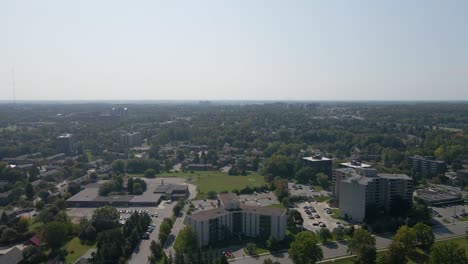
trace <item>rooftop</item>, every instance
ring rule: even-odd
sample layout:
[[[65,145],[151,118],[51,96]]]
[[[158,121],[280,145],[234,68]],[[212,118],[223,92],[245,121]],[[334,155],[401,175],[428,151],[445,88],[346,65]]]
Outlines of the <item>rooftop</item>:
[[[392,174],[380,173],[377,175],[381,178],[388,179],[399,179],[408,180],[412,180],[412,178],[405,174]]]
[[[190,215],[191,218],[197,221],[201,221],[215,218],[219,216],[231,213],[232,212],[227,210],[223,207],[220,207],[212,209],[203,211],[201,211]]]
[[[330,159],[325,157],[319,156],[315,156],[311,157],[304,157],[301,159],[314,162],[321,161],[328,161],[332,159]]]
[[[220,199],[223,204],[225,204],[231,201],[236,200],[234,201],[239,201],[239,196],[238,198],[237,194],[233,193],[229,192],[231,193],[222,193],[218,194],[218,198]]]
[[[373,166],[371,165],[358,162],[347,162],[345,163],[340,163],[340,165],[344,166],[342,167],[357,168],[369,168]]]

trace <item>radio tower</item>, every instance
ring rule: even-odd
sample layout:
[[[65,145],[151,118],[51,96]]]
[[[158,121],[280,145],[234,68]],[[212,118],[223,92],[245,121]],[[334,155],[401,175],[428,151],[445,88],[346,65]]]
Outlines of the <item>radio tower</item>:
[[[14,67],[12,64],[12,81],[13,97],[13,102],[15,108],[16,105],[16,97],[15,84],[14,71]]]

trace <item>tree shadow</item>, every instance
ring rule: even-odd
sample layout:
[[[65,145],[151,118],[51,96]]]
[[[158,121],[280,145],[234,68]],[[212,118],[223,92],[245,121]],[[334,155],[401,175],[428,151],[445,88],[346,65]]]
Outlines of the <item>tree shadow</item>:
[[[418,250],[414,250],[413,252],[409,253],[408,258],[410,260],[415,263],[429,263],[429,256],[423,252]]]

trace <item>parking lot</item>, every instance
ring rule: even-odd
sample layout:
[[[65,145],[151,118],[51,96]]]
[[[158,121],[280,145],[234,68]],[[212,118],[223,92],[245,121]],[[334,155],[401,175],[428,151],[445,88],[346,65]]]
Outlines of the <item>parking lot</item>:
[[[292,182],[288,182],[288,187],[289,191],[292,196],[300,196],[313,197],[328,196],[331,194],[327,191],[323,190],[319,191],[314,189],[313,186],[301,184],[296,184]]]
[[[437,221],[441,221],[444,219],[449,222],[458,221],[458,219],[466,213],[468,213],[468,205],[451,205],[453,206],[435,207],[429,207],[429,210],[432,211],[431,214],[433,218]]]
[[[297,210],[300,212],[304,222],[303,224],[304,228],[313,231],[319,231],[323,226],[331,230],[338,227],[347,225],[344,220],[338,219],[334,219],[331,217],[332,213],[328,214],[324,208],[330,208],[327,203],[321,202],[306,202],[297,204]],[[320,223],[322,223],[322,227],[320,227]],[[311,212],[308,215],[307,211]]]

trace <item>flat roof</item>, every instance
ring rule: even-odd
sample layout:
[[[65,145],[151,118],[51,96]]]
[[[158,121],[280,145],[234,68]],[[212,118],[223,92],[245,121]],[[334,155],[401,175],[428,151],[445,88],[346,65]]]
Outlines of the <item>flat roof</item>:
[[[416,192],[417,197],[428,201],[434,202],[452,200],[457,199],[461,199],[461,197],[460,197],[446,193],[428,189],[417,189]]]
[[[156,186],[153,192],[156,193],[164,193],[176,191],[184,191],[188,190],[188,185],[169,184],[165,184]]]
[[[224,204],[231,201],[239,201],[239,196],[238,198],[237,194],[233,193],[229,192],[231,193],[222,193],[218,194],[218,197],[221,201]]]
[[[263,215],[280,216],[284,215],[286,211],[286,209],[270,207],[255,206],[249,205],[241,205],[240,207],[243,211],[250,212],[255,212]]]
[[[94,202],[92,201],[101,202],[132,202],[130,203],[158,202],[162,195],[160,194],[154,193],[150,190],[146,190],[143,194],[139,195],[128,195],[130,194],[119,195],[99,196],[99,188],[101,184],[106,181],[102,181],[98,183],[92,183],[85,186],[84,189],[68,199],[67,198],[67,202]]]
[[[314,162],[323,161],[327,161],[331,160],[331,159],[324,157],[319,158],[309,157],[304,157],[301,159]]]
[[[339,164],[345,167],[354,168],[368,168],[372,167],[372,165],[361,163],[360,162],[358,166],[355,162],[354,164],[351,162],[347,162],[345,163],[341,163]]]
[[[405,174],[390,174],[384,173],[380,173],[379,172],[378,177],[388,179],[399,179],[408,180],[412,180],[412,178]]]
[[[216,208],[208,210],[198,212],[190,215],[191,218],[197,221],[201,221],[209,219],[212,219],[222,215],[225,215],[231,213],[231,211],[226,210],[223,206]]]

